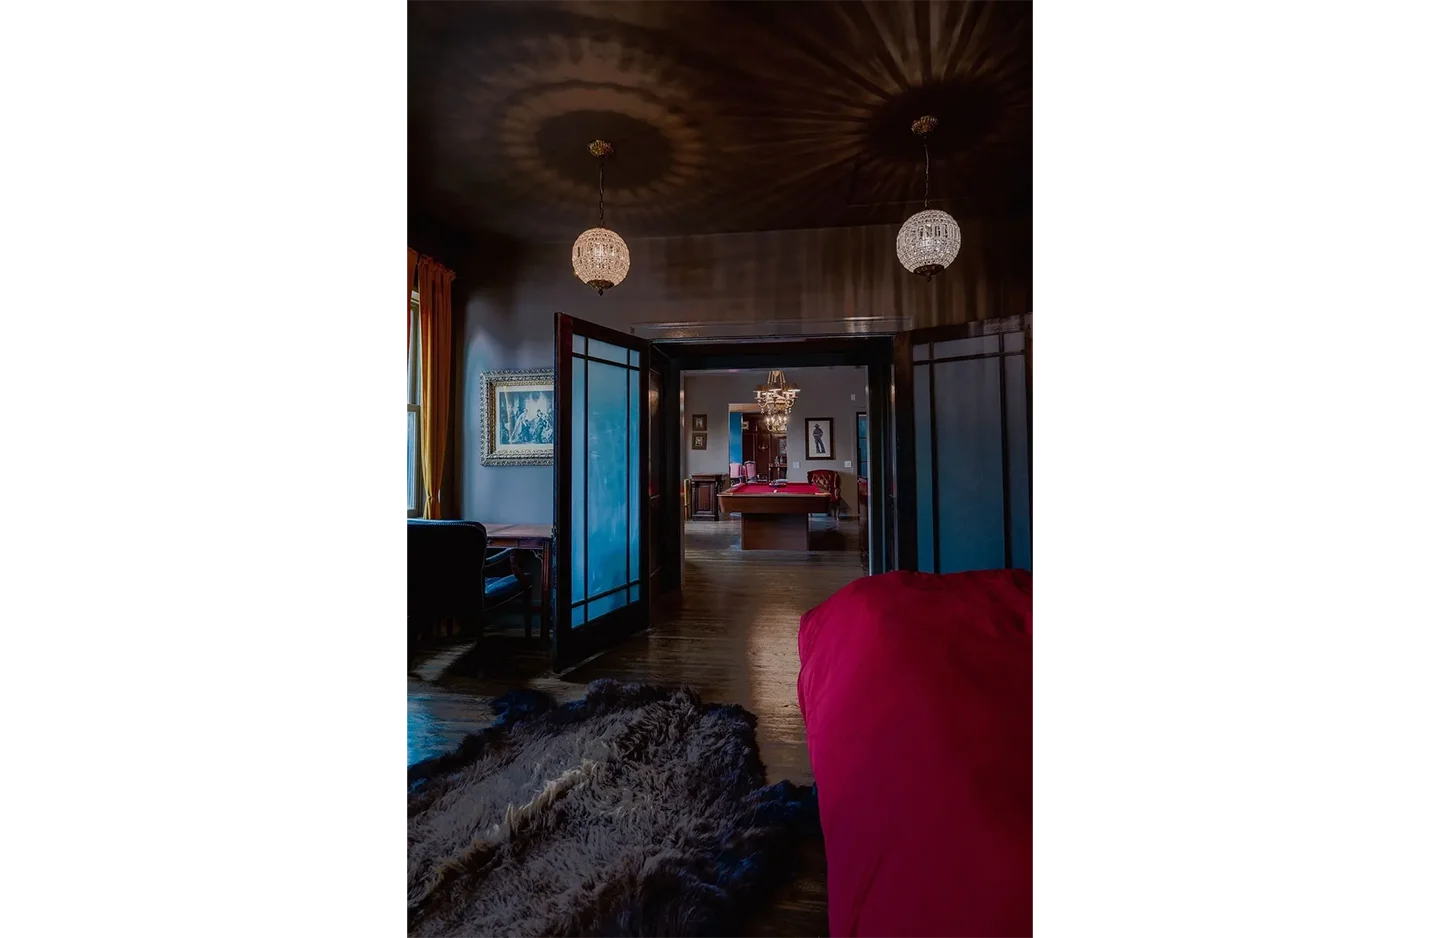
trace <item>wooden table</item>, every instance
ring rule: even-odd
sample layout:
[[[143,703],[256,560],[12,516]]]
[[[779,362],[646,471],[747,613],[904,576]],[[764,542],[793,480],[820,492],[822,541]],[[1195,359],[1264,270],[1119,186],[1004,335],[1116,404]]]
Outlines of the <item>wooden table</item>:
[[[767,483],[747,483],[732,488],[718,496],[722,516],[735,511],[741,513],[741,549],[809,550],[808,514],[829,512],[830,495],[813,484],[793,483],[777,488]]]
[[[553,527],[549,524],[521,523],[494,523],[482,522],[486,530],[488,546],[502,548],[508,547],[537,552],[540,558],[541,572],[541,639],[547,638],[547,630],[551,623],[551,594]],[[526,637],[530,638],[530,631],[527,626]]]

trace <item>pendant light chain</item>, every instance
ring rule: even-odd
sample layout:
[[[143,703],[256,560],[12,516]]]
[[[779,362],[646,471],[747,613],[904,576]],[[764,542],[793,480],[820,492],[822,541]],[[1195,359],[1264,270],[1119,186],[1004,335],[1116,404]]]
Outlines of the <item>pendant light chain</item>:
[[[599,167],[599,221],[600,227],[604,227],[604,158],[603,156],[598,159]]]
[[[925,157],[925,169],[924,198],[922,207],[928,209],[928,203],[930,180],[930,162],[928,152],[928,134],[922,134],[921,136]]]

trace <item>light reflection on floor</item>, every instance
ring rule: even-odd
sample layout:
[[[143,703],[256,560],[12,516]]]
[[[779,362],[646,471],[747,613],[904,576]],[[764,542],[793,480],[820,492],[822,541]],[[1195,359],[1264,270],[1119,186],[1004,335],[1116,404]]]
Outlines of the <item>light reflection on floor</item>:
[[[452,751],[469,735],[493,724],[495,715],[489,706],[489,698],[425,685],[412,679],[407,699],[407,765],[412,765],[421,760]]]
[[[408,701],[407,724],[407,766],[446,751],[451,747],[446,735],[439,729],[439,722],[428,710],[424,702],[410,696]]]

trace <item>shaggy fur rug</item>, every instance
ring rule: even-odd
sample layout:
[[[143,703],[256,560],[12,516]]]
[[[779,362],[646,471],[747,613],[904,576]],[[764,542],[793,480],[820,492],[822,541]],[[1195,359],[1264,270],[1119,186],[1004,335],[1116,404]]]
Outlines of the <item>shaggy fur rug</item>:
[[[412,935],[738,935],[748,914],[775,883],[791,874],[798,841],[820,832],[813,789],[782,782],[766,787],[754,735],[755,717],[739,706],[703,705],[692,691],[596,680],[584,698],[562,707],[540,691],[515,691],[493,701],[497,723],[465,740],[454,752],[411,766],[409,805],[409,927]]]

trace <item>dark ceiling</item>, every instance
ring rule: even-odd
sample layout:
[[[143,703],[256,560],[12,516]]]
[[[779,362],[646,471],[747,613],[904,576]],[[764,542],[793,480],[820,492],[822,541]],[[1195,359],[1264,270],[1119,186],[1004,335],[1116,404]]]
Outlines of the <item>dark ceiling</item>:
[[[1023,2],[531,2],[428,2],[409,3],[409,162],[411,211],[461,233],[496,233],[527,241],[566,241],[597,220],[597,168],[585,145],[599,136],[616,145],[605,172],[607,221],[625,237],[897,223],[921,207],[924,158],[909,123],[926,112],[941,118],[931,143],[931,201],[961,218],[1029,216],[1031,196],[1031,5]]]

